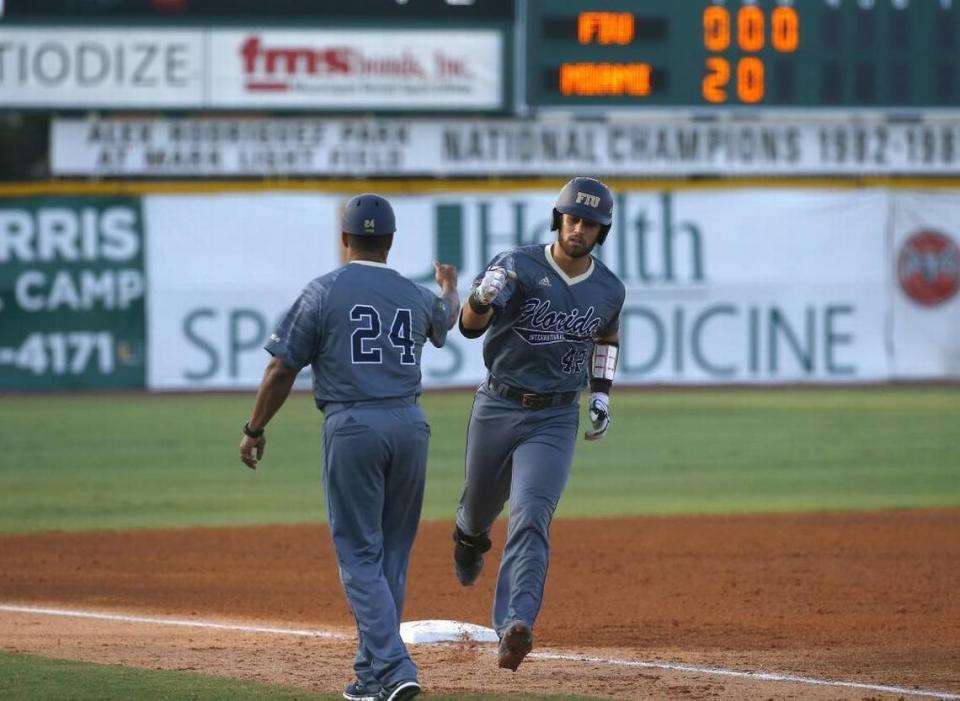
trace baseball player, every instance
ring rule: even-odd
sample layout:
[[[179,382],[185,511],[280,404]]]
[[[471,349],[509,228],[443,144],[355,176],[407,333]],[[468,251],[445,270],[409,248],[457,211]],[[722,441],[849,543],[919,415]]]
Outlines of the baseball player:
[[[589,381],[590,388],[588,441],[604,437],[610,424],[609,395],[617,363],[619,318],[625,295],[624,285],[604,264],[590,255],[595,245],[604,243],[611,225],[613,198],[607,186],[593,178],[575,177],[558,194],[551,227],[559,233],[552,244],[519,247],[499,254],[476,280],[460,315],[460,331],[471,339],[486,333],[482,351],[488,375],[476,393],[467,433],[465,484],[456,517],[454,557],[456,575],[463,586],[472,585],[481,572],[483,556],[490,548],[489,530],[509,499],[508,531],[495,591],[492,622],[500,638],[499,667],[515,671],[533,647],[533,626],[540,610],[549,558],[549,526],[570,472],[579,422],[578,397]]]
[[[329,525],[337,555],[341,580],[357,623],[358,647],[354,663],[356,678],[344,691],[343,697],[352,701],[407,701],[420,693],[417,671],[399,634],[409,556],[421,512],[430,429],[418,400],[421,389],[420,355],[427,339],[440,348],[460,309],[455,268],[434,262],[441,297],[403,277],[385,264],[395,230],[395,214],[387,200],[372,193],[351,198],[343,211],[341,236],[347,252],[348,263],[309,282],[265,347],[271,356],[240,446],[241,460],[254,470],[266,444],[264,429],[286,398],[300,369],[312,365],[315,402],[324,415],[324,460],[323,479]]]

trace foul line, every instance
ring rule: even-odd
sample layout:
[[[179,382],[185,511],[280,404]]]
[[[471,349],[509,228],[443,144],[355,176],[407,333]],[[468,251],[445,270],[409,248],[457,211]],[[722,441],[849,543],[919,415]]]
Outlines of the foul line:
[[[41,608],[11,605],[0,605],[0,611],[67,617],[73,617],[125,622],[181,626],[199,628],[288,635],[306,637],[340,640],[353,639],[352,635],[348,635],[316,630],[304,630],[231,624],[220,624],[211,622],[157,617],[111,614],[63,609]]]
[[[796,675],[741,671],[675,663],[628,660],[562,653],[536,652],[528,657],[535,659],[591,663],[614,666],[664,670],[739,678],[756,681],[785,682],[832,687],[848,688],[917,697],[926,697],[954,701],[960,701],[960,694],[938,691],[844,681],[834,681]],[[100,613],[94,612],[0,604],[0,611],[136,623],[167,625],[256,633],[264,633],[337,640],[353,639],[353,635],[348,635],[319,630],[293,629],[232,624],[223,624],[201,621],[142,616]]]
[[[854,682],[826,680],[795,675],[740,671],[675,663],[624,660],[572,654],[548,653],[532,653],[528,657],[552,660],[585,662],[615,666],[667,670],[733,677],[761,681],[784,682],[792,682],[813,685],[859,689],[909,696],[928,697],[950,700],[960,699],[960,694],[945,692]]]

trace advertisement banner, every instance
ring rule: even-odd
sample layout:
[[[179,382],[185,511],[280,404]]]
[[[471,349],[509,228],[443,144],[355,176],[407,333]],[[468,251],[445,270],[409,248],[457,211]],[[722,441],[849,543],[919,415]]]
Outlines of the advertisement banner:
[[[0,199],[0,390],[103,388],[143,388],[145,381],[145,322],[144,227],[138,198],[50,198]]]
[[[336,109],[378,109],[404,111],[414,109],[499,110],[503,105],[501,34],[492,31],[342,30],[272,30],[211,32],[209,85],[211,105],[225,107]]]
[[[807,121],[694,122],[685,120],[630,122],[622,121],[312,118],[109,119],[54,119],[51,128],[51,170],[55,175],[231,177],[256,175],[349,176],[551,176],[558,172],[586,172],[605,177],[773,175],[959,174],[960,166],[960,124],[956,121],[904,123],[838,123]],[[234,71],[216,82],[219,105],[243,105],[258,92],[274,106],[306,105],[351,75],[322,79],[285,77],[281,83],[243,78],[239,59]],[[364,94],[370,97],[392,91],[404,92],[412,83],[393,78],[378,89],[373,82],[364,83]],[[262,51],[270,34],[258,37],[251,65],[262,71]],[[228,34],[238,57],[254,35]],[[491,68],[481,83],[493,86],[497,72]],[[341,93],[342,99],[360,95],[352,88]],[[442,51],[423,43],[420,52]],[[471,67],[471,75],[484,75],[485,69]],[[434,60],[423,57],[416,59],[424,65]]]
[[[161,107],[178,108],[201,105],[204,98],[204,54],[202,33],[198,30],[158,28],[146,30],[110,28],[0,27],[0,106],[45,108],[62,107],[90,108]]]
[[[621,330],[620,384],[855,382],[887,380],[890,370],[887,315],[890,280],[886,241],[890,194],[882,190],[754,190],[726,191],[618,192],[611,238],[595,253],[624,281],[627,291]],[[347,196],[302,194],[147,197],[144,206],[149,229],[148,269],[151,287],[149,331],[151,358],[149,386],[156,389],[256,387],[268,358],[262,347],[276,323],[308,281],[340,264],[339,211]],[[399,225],[388,263],[399,272],[433,288],[432,259],[458,266],[462,295],[495,253],[516,245],[547,244],[556,237],[549,225],[555,191],[532,190],[513,193],[458,193],[391,197]],[[453,332],[445,349],[424,349],[423,374],[426,387],[476,385],[484,376],[480,342]]]
[[[926,379],[932,377],[960,378],[960,251],[960,195],[948,192],[905,192],[894,193],[892,240],[889,263],[894,279],[892,298],[892,333],[895,344],[893,375],[899,379]]]
[[[66,108],[281,109],[320,111],[368,110],[403,111],[497,111],[505,109],[505,65],[503,39],[500,30],[326,29],[322,30],[171,28],[149,29],[20,27],[0,29],[0,107]]]

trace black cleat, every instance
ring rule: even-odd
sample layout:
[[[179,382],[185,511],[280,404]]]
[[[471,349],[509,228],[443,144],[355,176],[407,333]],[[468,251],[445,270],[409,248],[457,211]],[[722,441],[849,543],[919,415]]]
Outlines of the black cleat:
[[[532,649],[533,643],[532,631],[524,621],[513,621],[505,629],[500,641],[498,651],[498,667],[516,671],[523,660]]]
[[[379,693],[378,701],[409,701],[420,694],[421,688],[418,682],[411,680],[407,681],[402,681],[389,687],[382,688]]]
[[[456,577],[463,586],[470,586],[475,582],[482,570],[484,561],[483,554],[490,550],[491,542],[487,535],[471,536],[464,534],[457,526],[452,536],[455,543],[454,554]]]
[[[343,698],[349,701],[378,701],[379,693],[379,689],[375,688],[371,689],[370,687],[365,685],[360,680],[356,680],[345,688],[342,694]]]

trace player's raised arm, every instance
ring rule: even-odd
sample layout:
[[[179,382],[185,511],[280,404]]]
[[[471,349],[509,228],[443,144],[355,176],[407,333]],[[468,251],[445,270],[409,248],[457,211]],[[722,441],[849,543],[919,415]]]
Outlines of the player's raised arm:
[[[511,279],[516,279],[516,272],[499,266],[492,266],[485,271],[483,276],[473,289],[461,311],[460,320],[461,331],[465,336],[473,338],[482,334],[489,325],[493,315],[493,302]]]

